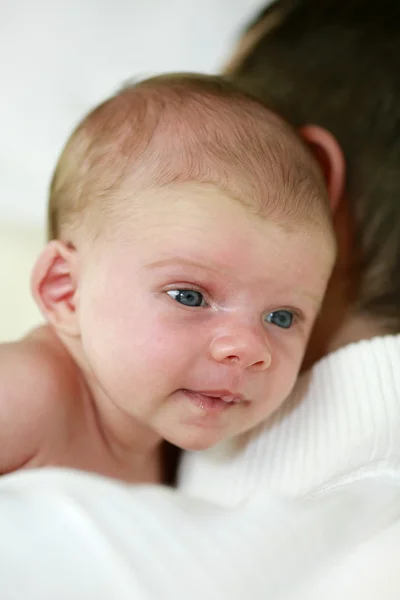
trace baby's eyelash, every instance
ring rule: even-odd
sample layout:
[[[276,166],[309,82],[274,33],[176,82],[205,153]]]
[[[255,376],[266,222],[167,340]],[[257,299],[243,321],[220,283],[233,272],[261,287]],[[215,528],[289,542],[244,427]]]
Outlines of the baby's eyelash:
[[[208,296],[209,295],[207,291],[199,285],[185,282],[186,283],[181,283],[177,282],[179,283],[168,284],[168,286],[166,286],[166,291],[177,290],[177,289],[182,290],[191,290],[196,291],[204,295],[204,296]]]
[[[210,306],[215,305],[215,301],[212,298],[211,294],[205,288],[200,286],[196,284],[186,282],[184,283],[178,283],[170,284],[166,287],[165,291],[167,292],[176,290],[183,291],[192,291],[197,292],[202,295],[207,305]]]
[[[277,322],[272,317],[278,313],[287,313],[291,315],[292,319],[289,326],[285,328],[282,323],[282,329],[289,328],[293,327],[293,325],[300,324],[305,320],[303,313],[298,310],[291,307],[280,307],[268,311],[264,313],[263,319],[265,323],[273,325],[277,325]]]

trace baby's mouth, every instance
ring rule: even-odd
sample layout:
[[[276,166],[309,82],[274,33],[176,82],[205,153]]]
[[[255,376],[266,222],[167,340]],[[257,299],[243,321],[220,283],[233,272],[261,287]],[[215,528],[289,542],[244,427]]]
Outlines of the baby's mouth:
[[[192,402],[199,408],[204,411],[217,412],[229,409],[238,404],[248,403],[241,394],[234,394],[226,390],[214,391],[204,391],[184,389],[182,391],[189,399]]]

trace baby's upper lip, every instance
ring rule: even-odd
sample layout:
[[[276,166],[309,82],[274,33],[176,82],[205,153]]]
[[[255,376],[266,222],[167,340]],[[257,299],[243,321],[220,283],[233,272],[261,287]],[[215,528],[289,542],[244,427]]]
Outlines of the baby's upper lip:
[[[242,394],[229,391],[231,390],[221,389],[223,390],[191,390],[192,393],[204,395],[213,398],[219,398],[225,402],[229,403],[232,402],[242,402],[247,400]]]

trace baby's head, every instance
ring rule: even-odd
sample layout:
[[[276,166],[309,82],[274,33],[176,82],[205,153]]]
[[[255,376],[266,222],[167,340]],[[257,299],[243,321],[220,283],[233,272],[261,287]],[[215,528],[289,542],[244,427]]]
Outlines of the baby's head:
[[[128,87],[89,114],[72,135],[63,152],[52,181],[49,214],[50,242],[38,260],[33,277],[33,291],[42,311],[78,363],[101,410],[108,411],[107,403],[128,422],[131,418],[182,448],[205,448],[256,425],[280,405],[291,390],[334,263],[335,251],[328,195],[321,170],[306,145],[290,127],[266,107],[221,78],[195,75],[179,75],[154,78]]]

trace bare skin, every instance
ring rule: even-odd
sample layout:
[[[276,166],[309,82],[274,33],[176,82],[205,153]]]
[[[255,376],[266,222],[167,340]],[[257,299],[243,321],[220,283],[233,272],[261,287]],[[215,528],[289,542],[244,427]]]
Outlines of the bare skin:
[[[51,328],[47,325],[34,330],[20,342],[0,345],[0,379],[9,382],[9,401],[6,406],[7,412],[2,417],[7,426],[2,428],[2,452],[0,456],[0,473],[7,473],[22,468],[33,468],[45,465],[81,469],[129,482],[160,482],[162,478],[160,440],[150,434],[148,447],[143,447],[140,452],[135,453],[118,445],[110,443],[102,426],[83,377],[72,358]],[[13,380],[27,383],[35,393],[30,395],[29,406],[25,406],[25,386],[11,385]]]

